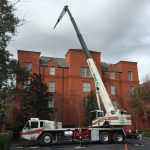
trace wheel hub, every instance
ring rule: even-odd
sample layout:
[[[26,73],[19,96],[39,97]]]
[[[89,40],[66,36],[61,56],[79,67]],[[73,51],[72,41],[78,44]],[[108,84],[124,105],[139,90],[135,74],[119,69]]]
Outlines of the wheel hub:
[[[103,136],[103,141],[106,141],[104,142],[108,141],[108,136],[106,135]]]
[[[118,135],[117,139],[120,143],[123,139],[124,138],[120,135]]]
[[[45,144],[46,143],[50,143],[51,138],[49,136],[45,136],[44,139]]]

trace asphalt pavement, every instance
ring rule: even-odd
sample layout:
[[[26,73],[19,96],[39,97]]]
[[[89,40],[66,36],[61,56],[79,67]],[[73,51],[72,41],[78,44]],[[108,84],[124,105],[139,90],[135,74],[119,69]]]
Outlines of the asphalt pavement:
[[[150,150],[150,138],[141,138],[143,139],[139,141],[137,140],[133,140],[129,139],[123,144],[108,144],[92,143],[85,143],[80,146],[79,144],[54,144],[50,146],[46,146],[32,145],[25,146],[17,145],[12,145],[11,150],[33,150],[31,149],[40,150],[73,150],[77,149],[90,150]]]

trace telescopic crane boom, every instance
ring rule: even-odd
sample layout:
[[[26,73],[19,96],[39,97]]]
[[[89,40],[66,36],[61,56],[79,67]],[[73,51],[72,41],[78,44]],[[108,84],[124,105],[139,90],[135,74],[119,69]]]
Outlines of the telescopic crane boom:
[[[98,92],[101,96],[106,110],[108,113],[115,113],[115,110],[108,95],[101,79],[99,75],[99,73],[92,58],[90,53],[89,52],[85,42],[80,32],[72,15],[71,14],[71,13],[67,5],[63,8],[63,9],[54,27],[54,29],[55,29],[57,25],[65,14],[67,11],[68,13],[70,18],[76,32],[78,38],[85,54],[87,59],[88,64],[91,72],[94,79],[94,81],[96,88]]]
[[[63,7],[63,9],[54,27],[54,30],[62,18],[65,14],[67,12],[73,25],[80,43],[85,54],[87,59],[87,62],[89,66],[91,73],[92,76],[94,80],[95,86],[99,96],[100,96],[105,108],[106,112],[105,118],[103,115],[103,120],[106,120],[110,123],[108,124],[117,125],[130,125],[131,123],[131,117],[129,116],[131,115],[125,115],[122,110],[120,114],[120,112],[115,110],[114,106],[113,106],[110,98],[103,83],[97,68],[91,55],[81,34],[75,21],[67,5]],[[100,121],[98,116],[96,120],[96,121],[92,123],[93,125],[100,126],[99,123]],[[122,124],[119,118],[121,116],[126,117],[130,118],[130,119],[127,119],[127,118],[122,121]],[[112,121],[109,117],[111,116],[115,117],[119,117],[118,118],[115,122],[112,118]],[[99,102],[97,98],[98,104],[100,103]],[[99,105],[99,110],[100,110],[100,106]]]

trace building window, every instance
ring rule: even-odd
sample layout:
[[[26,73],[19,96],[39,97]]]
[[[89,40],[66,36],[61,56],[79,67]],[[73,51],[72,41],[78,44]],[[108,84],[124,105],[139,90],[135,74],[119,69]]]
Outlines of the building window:
[[[116,100],[112,100],[112,104],[117,111],[117,104]]]
[[[110,79],[115,79],[115,75],[114,72],[110,72],[109,76],[110,74]]]
[[[83,97],[83,108],[85,109],[87,107],[88,99],[87,97]]]
[[[87,67],[82,67],[80,71],[81,71],[81,77],[91,77],[91,73],[89,68]]]
[[[83,92],[90,92],[90,83],[86,82],[83,82],[82,86]]]
[[[132,71],[128,71],[128,80],[132,81],[133,79],[133,75]]]
[[[50,81],[49,86],[49,92],[54,92],[55,90],[55,82],[54,81]]]
[[[116,89],[114,85],[111,85],[111,94],[114,95],[116,94]]]
[[[25,82],[24,83],[24,88],[28,88],[30,85],[31,81],[29,80]]]
[[[55,75],[55,67],[52,67],[51,65],[50,70],[50,75]]]
[[[51,98],[48,102],[48,109],[50,109],[54,108],[54,100],[52,99]]]
[[[134,92],[134,86],[130,86],[129,89],[130,94],[133,94]]]
[[[32,68],[32,63],[28,62],[29,63],[25,63],[25,71],[30,72],[31,72]]]

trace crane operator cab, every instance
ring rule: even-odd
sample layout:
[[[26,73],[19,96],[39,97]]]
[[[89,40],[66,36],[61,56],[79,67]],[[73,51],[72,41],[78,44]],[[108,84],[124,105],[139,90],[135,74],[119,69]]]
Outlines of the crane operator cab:
[[[89,125],[91,126],[95,126],[93,125],[98,123],[100,127],[100,120],[103,121],[104,119],[104,112],[101,110],[95,110],[90,112]]]

